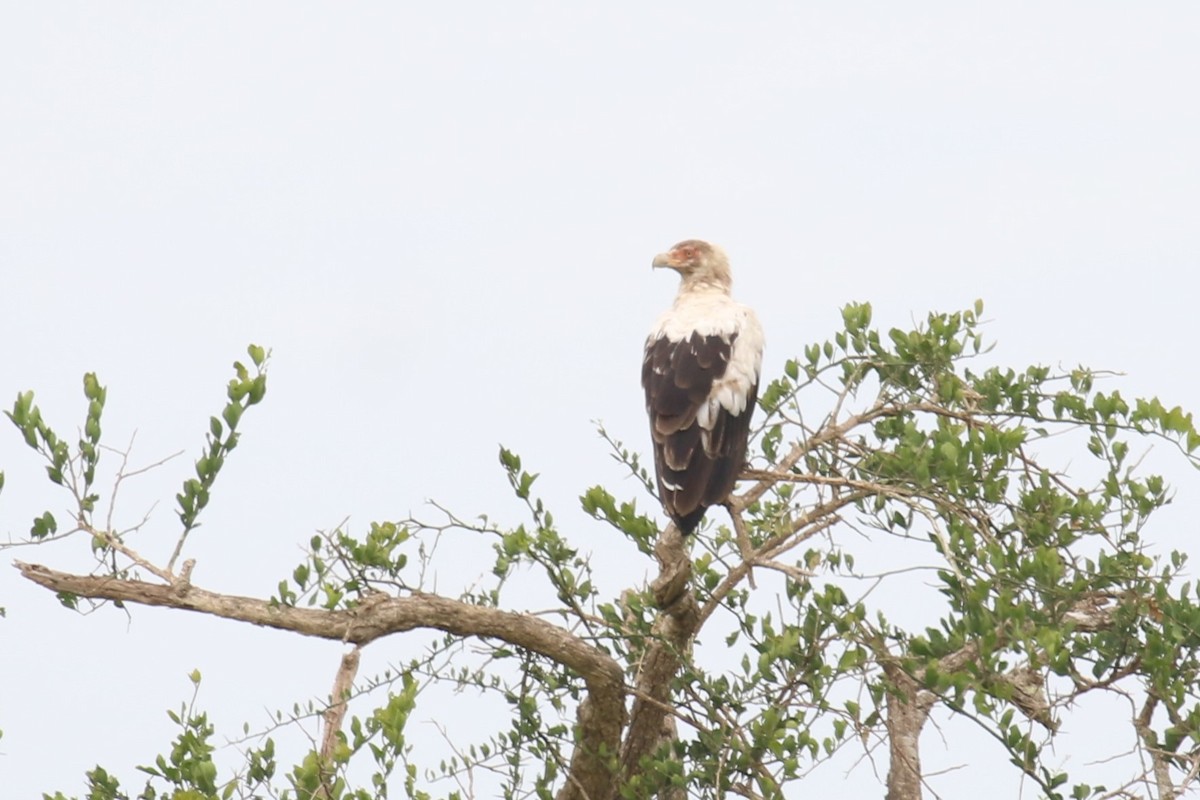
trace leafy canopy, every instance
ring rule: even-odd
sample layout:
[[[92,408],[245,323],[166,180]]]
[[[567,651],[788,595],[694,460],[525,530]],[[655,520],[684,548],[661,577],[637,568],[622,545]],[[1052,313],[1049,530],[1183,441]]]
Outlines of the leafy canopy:
[[[761,392],[756,455],[726,518],[715,510],[693,542],[658,527],[653,484],[637,453],[600,428],[615,457],[638,479],[636,497],[620,498],[599,485],[582,493],[582,509],[627,542],[630,559],[658,559],[659,577],[649,585],[607,588],[583,546],[600,541],[594,531],[565,530],[535,491],[537,477],[516,453],[502,448],[499,461],[526,518],[516,526],[463,517],[434,505],[433,518],[379,521],[356,533],[345,526],[311,537],[303,559],[266,600],[280,626],[300,631],[327,621],[359,648],[379,637],[431,629],[424,654],[373,678],[353,682],[357,656],[339,672],[350,680],[323,705],[298,706],[277,721],[324,726],[320,743],[291,768],[276,763],[276,739],[293,728],[243,733],[240,767],[221,772],[211,726],[193,701],[170,715],[181,730],[168,751],[145,766],[140,798],[344,798],[464,796],[475,781],[490,781],[502,797],[777,797],[844,751],[881,752],[890,797],[917,797],[937,780],[921,775],[918,737],[930,713],[965,720],[992,736],[1011,766],[1046,797],[1139,796],[1168,798],[1194,784],[1200,764],[1200,582],[1186,580],[1186,552],[1155,553],[1146,540],[1150,519],[1173,495],[1163,478],[1140,468],[1147,442],[1163,441],[1195,466],[1200,439],[1191,414],[1153,399],[1124,398],[1114,376],[1089,369],[977,367],[986,352],[978,302],[971,310],[933,314],[912,329],[877,330],[869,304],[848,304],[833,338],[804,347]],[[164,566],[143,557],[133,543],[162,533],[102,523],[96,479],[106,390],[92,373],[84,378],[86,421],[74,445],[49,427],[28,391],[19,395],[8,418],[46,462],[47,477],[70,493],[78,513],[68,527],[47,510],[31,522],[31,542],[84,535],[106,589],[28,565],[25,576],[51,588],[73,609],[81,599],[146,601],[135,581],[146,578],[188,596],[191,565],[178,563],[237,441],[243,413],[265,397],[267,352],[252,345],[249,367],[237,362],[223,411],[211,419],[204,450],[176,498],[179,527],[173,554]],[[511,714],[487,735],[466,734],[439,763],[418,762],[406,730],[426,687],[442,682],[501,700]],[[1068,772],[1050,747],[1080,698],[1091,693],[1116,693],[1134,705],[1102,781],[1085,765]],[[490,578],[447,598],[433,594],[439,559],[461,559],[468,550],[491,561]],[[505,612],[516,580],[525,588],[539,581],[558,601],[550,615]],[[109,770],[98,767],[87,774],[89,800],[132,797]],[[246,619],[193,599],[189,608]]]

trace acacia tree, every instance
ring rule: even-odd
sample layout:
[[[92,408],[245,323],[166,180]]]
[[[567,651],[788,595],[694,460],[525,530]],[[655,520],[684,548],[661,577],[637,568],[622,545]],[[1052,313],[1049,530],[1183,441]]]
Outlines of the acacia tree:
[[[611,526],[659,570],[652,583],[602,597],[577,534],[563,530],[533,492],[535,477],[515,454],[502,449],[499,460],[528,519],[515,527],[468,521],[439,507],[436,520],[383,520],[356,534],[344,526],[311,538],[305,559],[265,597],[229,596],[194,586],[185,545],[238,438],[243,413],[265,396],[267,353],[253,345],[228,386],[228,404],[211,425],[194,473],[177,496],[178,540],[167,563],[153,563],[136,549],[143,527],[121,533],[95,484],[106,390],[93,374],[83,379],[88,408],[80,439],[73,445],[49,426],[27,392],[7,415],[73,502],[76,519],[61,524],[49,511],[34,520],[29,540],[77,538],[96,555],[96,569],[86,576],[17,561],[22,576],[56,593],[66,606],[108,601],[193,611],[349,643],[327,704],[309,710],[321,718],[322,736],[300,764],[277,764],[274,739],[266,735],[244,746],[244,766],[223,776],[213,762],[213,727],[193,705],[174,715],[181,732],[166,752],[142,767],[147,783],[133,795],[101,766],[88,773],[88,798],[343,798],[463,796],[451,779],[476,770],[494,770],[504,797],[610,798],[777,797],[845,747],[877,751],[891,800],[923,796],[920,736],[932,712],[966,719],[994,737],[1017,770],[1046,797],[1177,797],[1195,784],[1200,765],[1200,584],[1182,580],[1186,553],[1150,553],[1144,538],[1151,518],[1172,496],[1162,477],[1142,473],[1129,453],[1139,439],[1162,439],[1196,465],[1200,434],[1184,410],[1095,388],[1099,375],[1089,370],[972,368],[983,348],[977,303],[972,310],[930,316],[913,330],[876,331],[866,303],[843,308],[844,327],[829,341],[807,346],[762,393],[755,461],[728,506],[732,526],[712,524],[687,540],[638,508],[653,505],[654,487],[636,453],[600,431],[640,485],[638,498],[620,499],[597,485],[581,496],[585,512]],[[1067,775],[1043,757],[1076,700],[1090,693],[1117,693],[1133,705],[1125,725],[1138,753],[1123,783],[1101,787],[1085,771]],[[497,694],[511,706],[511,718],[489,737],[454,744],[455,755],[436,765],[416,764],[405,731],[422,686],[438,680]],[[492,563],[491,582],[451,597],[428,590],[439,563],[432,542],[459,533]],[[438,631],[427,651],[395,674],[361,682],[356,675],[360,651],[380,638]],[[539,575],[558,600],[552,614],[506,609],[506,578]],[[919,626],[893,621],[887,591],[910,592],[914,573],[937,604]],[[894,568],[865,565],[883,548]]]

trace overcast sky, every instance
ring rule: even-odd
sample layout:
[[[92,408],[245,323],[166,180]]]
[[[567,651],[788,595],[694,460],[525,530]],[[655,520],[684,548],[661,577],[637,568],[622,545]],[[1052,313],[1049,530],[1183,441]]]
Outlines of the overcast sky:
[[[143,547],[155,556],[170,552],[173,496],[202,443],[207,417],[220,409],[230,364],[251,341],[274,348],[269,395],[252,413],[193,543],[200,586],[265,597],[300,559],[299,545],[317,528],[404,517],[432,497],[462,512],[517,518],[495,455],[499,442],[521,453],[575,544],[595,555],[615,591],[643,580],[649,563],[604,558],[611,533],[578,513],[576,496],[597,481],[636,497],[596,436],[593,419],[633,446],[646,446],[638,374],[643,334],[675,293],[674,276],[649,270],[652,256],[682,238],[711,238],[731,253],[738,298],[756,307],[768,334],[767,372],[836,328],[844,302],[870,299],[882,324],[897,324],[985,299],[997,363],[1090,364],[1127,373],[1120,387],[1200,410],[1194,311],[1200,253],[1200,10],[1195,3],[459,3],[4,3],[0,15],[0,405],[34,388],[47,418],[70,435],[82,419],[81,373],[94,369],[109,388],[105,437],[120,446],[137,430],[134,464],[189,453],[125,488],[119,517],[129,525],[158,500]],[[164,711],[186,697],[190,669],[205,673],[202,701],[224,731],[328,690],[341,648],[226,622],[142,609],[77,617],[16,577],[12,558],[83,568],[80,544],[3,552],[0,567],[0,780],[5,798],[83,789],[82,772],[99,761],[140,786],[130,767],[151,760],[172,733]],[[35,513],[66,507],[14,430],[0,430],[0,535],[23,535]],[[981,747],[975,767],[934,780],[950,797],[968,779],[977,797],[1013,797],[1018,780],[996,748]],[[1181,471],[1181,495],[1151,539],[1193,551],[1200,484]],[[413,655],[400,639],[368,649],[364,675]],[[928,763],[949,768],[967,760],[927,731]],[[488,571],[484,547],[476,563],[463,554],[466,575]],[[879,784],[865,765],[855,779],[872,795]],[[422,721],[464,709],[418,709]]]

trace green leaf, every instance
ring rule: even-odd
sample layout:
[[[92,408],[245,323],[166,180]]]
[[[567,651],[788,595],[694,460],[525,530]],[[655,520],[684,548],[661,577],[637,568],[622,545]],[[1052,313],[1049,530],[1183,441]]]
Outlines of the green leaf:
[[[225,407],[222,415],[226,423],[230,429],[236,428],[243,412],[243,407],[234,402]]]
[[[521,462],[520,457],[501,446],[500,451],[500,462],[508,472],[515,472],[521,469]]]
[[[102,396],[102,389],[95,373],[89,372],[84,375],[84,392],[86,399],[94,401],[99,401]]]
[[[51,512],[47,511],[40,516],[34,519],[31,529],[31,538],[35,540],[43,539],[56,533],[57,531],[57,522]]]
[[[260,374],[253,379],[248,394],[248,405],[254,405],[260,402],[265,395],[267,384],[265,374]]]

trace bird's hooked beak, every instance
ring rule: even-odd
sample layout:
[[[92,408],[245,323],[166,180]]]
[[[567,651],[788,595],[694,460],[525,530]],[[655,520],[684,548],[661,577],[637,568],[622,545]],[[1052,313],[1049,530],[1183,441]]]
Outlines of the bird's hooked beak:
[[[652,268],[673,268],[676,266],[673,260],[673,255],[670,251],[666,253],[661,253],[655,256],[652,262]]]

